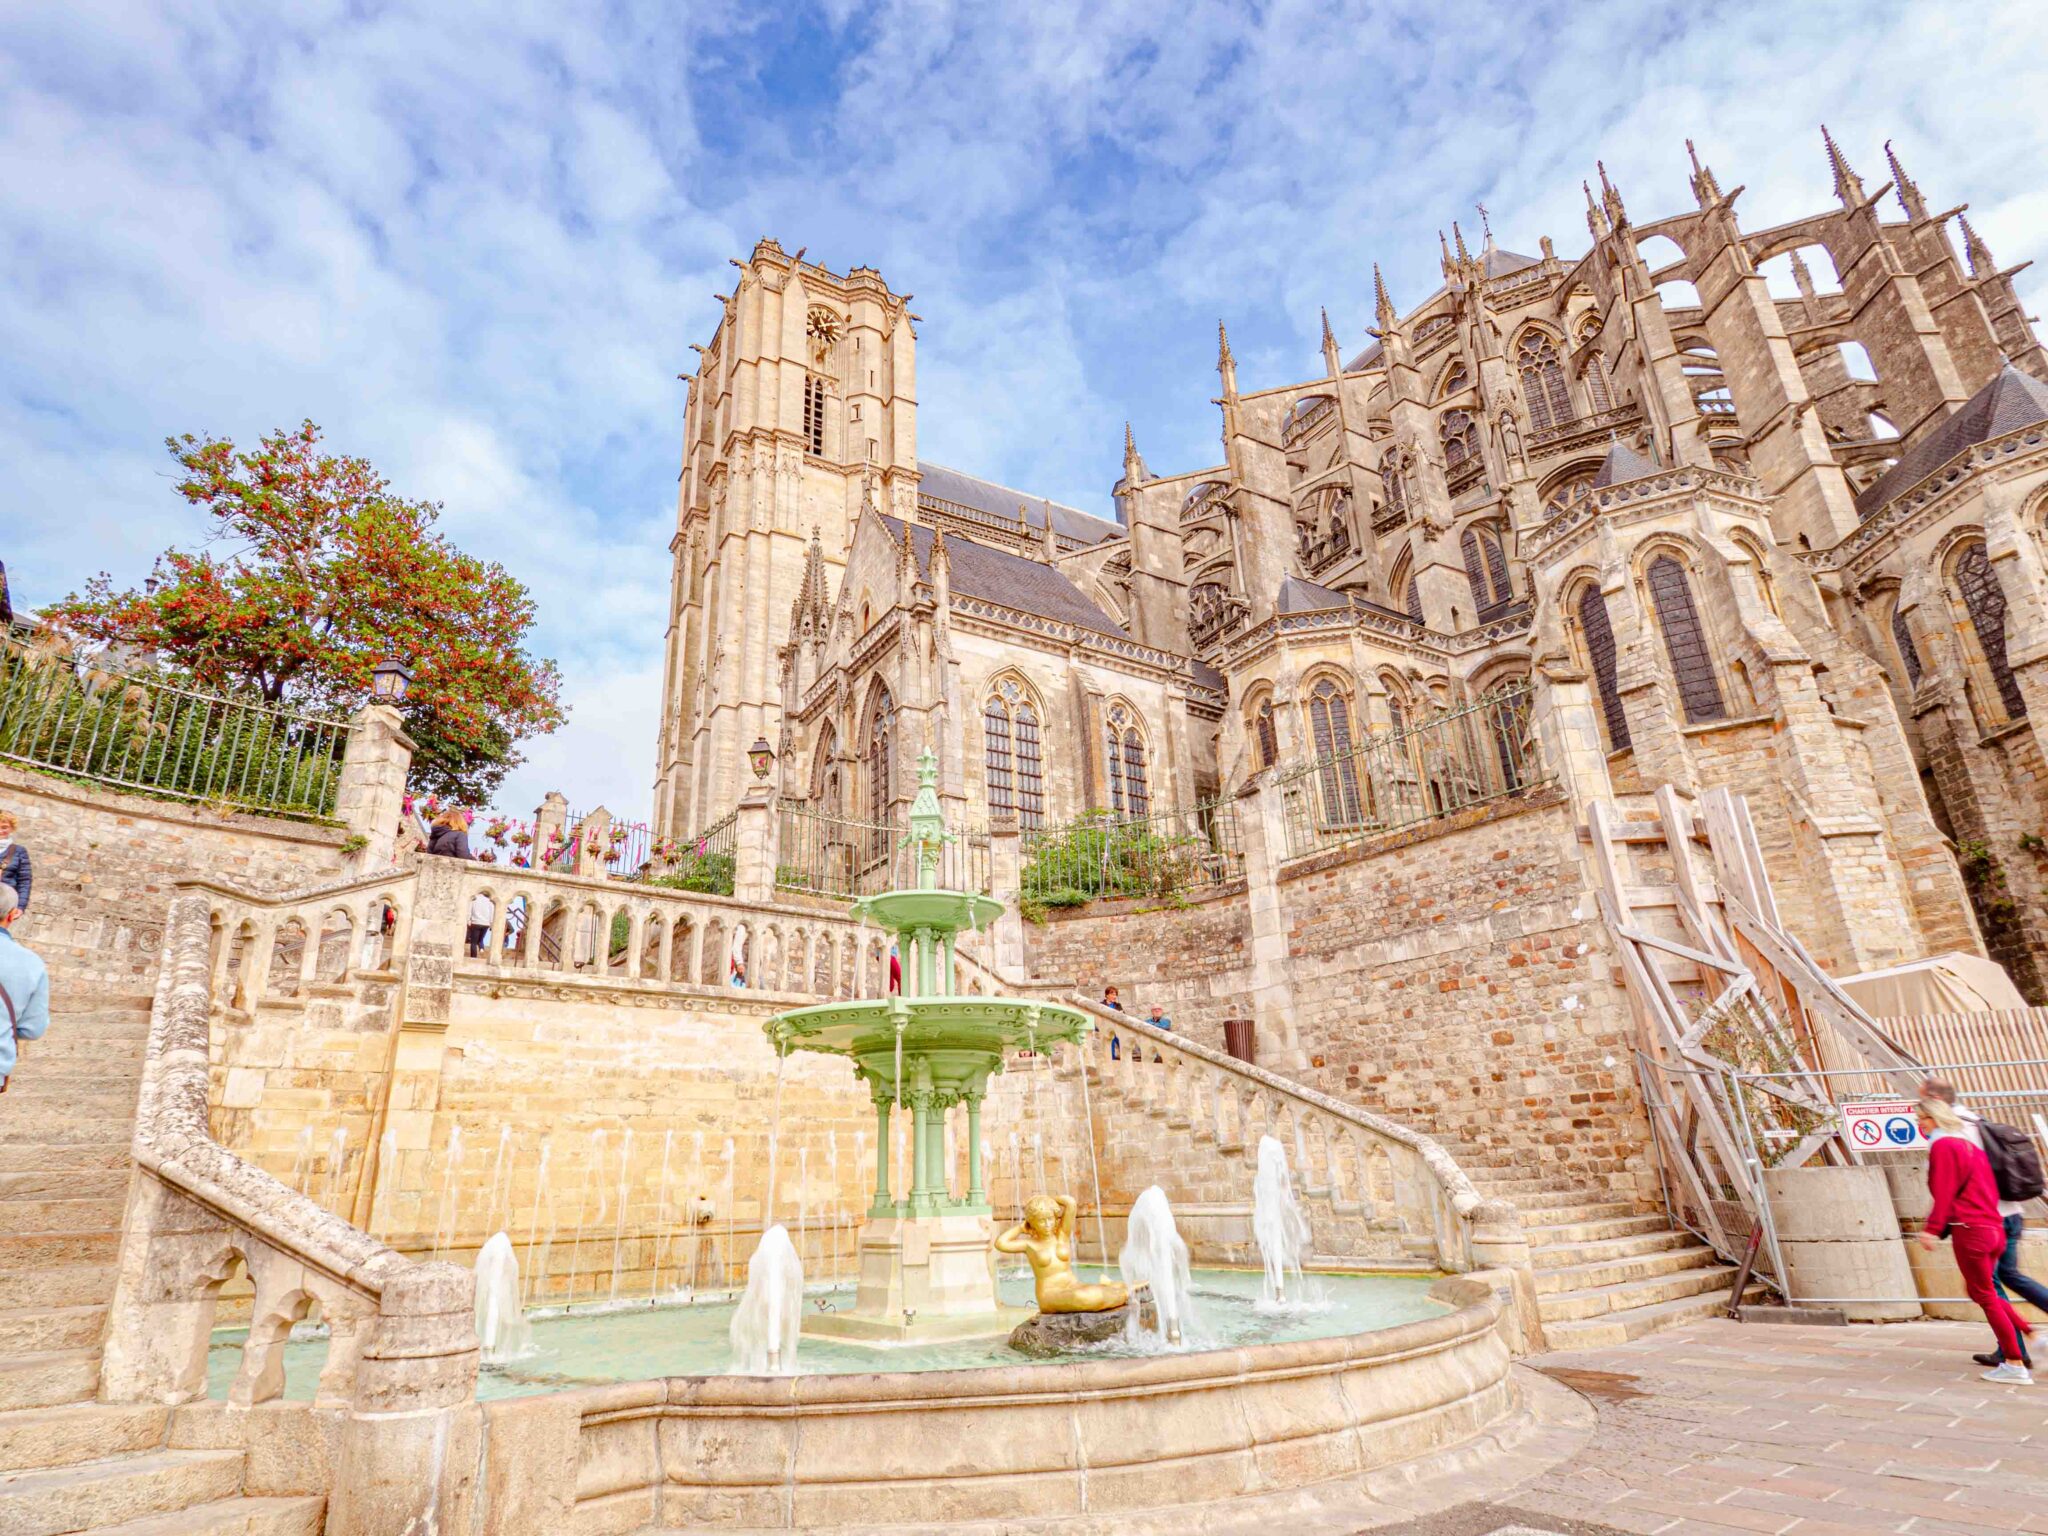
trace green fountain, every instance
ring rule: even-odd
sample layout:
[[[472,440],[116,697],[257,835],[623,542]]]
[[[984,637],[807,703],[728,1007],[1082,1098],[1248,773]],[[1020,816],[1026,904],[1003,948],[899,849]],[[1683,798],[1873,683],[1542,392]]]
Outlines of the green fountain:
[[[937,759],[928,746],[919,759],[919,785],[903,846],[911,852],[918,885],[862,899],[854,910],[895,936],[902,964],[901,996],[811,1006],[777,1015],[764,1026],[778,1052],[813,1051],[848,1057],[872,1096],[877,1118],[877,1186],[861,1233],[858,1294],[850,1310],[807,1315],[803,1331],[854,1343],[897,1344],[1007,1334],[1030,1310],[1001,1306],[996,1288],[993,1217],[984,1186],[980,1115],[990,1078],[1003,1070],[1007,1053],[1080,1040],[1092,1024],[1080,1011],[1052,1003],[953,993],[955,937],[963,930],[984,930],[1004,909],[996,899],[937,886],[942,848],[955,837],[945,829],[937,793]],[[968,1169],[963,1197],[950,1195],[944,1149],[945,1113],[963,1103],[967,1111]],[[892,1117],[909,1114],[907,1190],[892,1188]]]

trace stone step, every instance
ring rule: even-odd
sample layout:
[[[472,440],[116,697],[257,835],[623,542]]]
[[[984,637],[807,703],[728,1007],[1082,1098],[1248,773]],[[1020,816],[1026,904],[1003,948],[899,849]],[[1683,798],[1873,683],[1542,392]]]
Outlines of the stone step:
[[[148,1517],[98,1529],[93,1536],[319,1536],[324,1524],[324,1498],[304,1497],[234,1498],[198,1505],[171,1514]]]
[[[1732,1284],[1733,1266],[1717,1265],[1686,1269],[1649,1278],[1633,1279],[1575,1290],[1539,1295],[1539,1309],[1547,1330],[1551,1322],[1573,1322],[1684,1298],[1717,1289],[1725,1292]]]
[[[0,1536],[60,1536],[64,1533],[120,1529],[123,1523],[188,1511],[197,1506],[238,1497],[246,1458],[240,1451],[157,1451],[43,1470],[0,1474]]]
[[[38,1041],[30,1042],[22,1060],[44,1065],[60,1062],[104,1062],[112,1064],[140,1063],[146,1056],[147,1028],[130,1035],[81,1034],[70,1032],[66,1022],[53,1019],[51,1031]]]
[[[89,1402],[0,1412],[0,1473],[52,1468],[162,1447],[170,1410],[157,1404],[109,1404]]]
[[[20,1308],[63,1307],[87,1304],[105,1304],[111,1299],[115,1283],[115,1265],[107,1263],[37,1265],[33,1267],[0,1269],[0,1296]]]
[[[97,1389],[100,1357],[97,1347],[23,1353],[0,1360],[0,1411],[80,1402],[91,1398]],[[0,1522],[0,1533],[4,1533],[4,1522]]]
[[[1559,1221],[1587,1222],[1621,1218],[1643,1214],[1639,1204],[1625,1201],[1585,1202],[1569,1198],[1540,1197],[1533,1199],[1514,1199],[1513,1203],[1524,1216],[1526,1224],[1549,1224]]]
[[[93,1171],[70,1169],[31,1169],[0,1170],[0,1201],[22,1200],[125,1199],[129,1175],[125,1168]]]
[[[1655,1255],[1697,1247],[1696,1241],[1690,1234],[1665,1230],[1588,1241],[1584,1240],[1538,1244],[1531,1236],[1533,1264],[1537,1271],[1563,1270],[1575,1267],[1596,1266],[1612,1261]]]
[[[0,1358],[19,1352],[52,1351],[94,1346],[98,1343],[106,1309],[101,1303],[73,1306],[0,1309]]]
[[[49,1166],[36,1156],[44,1148],[70,1146],[118,1146],[124,1149],[133,1138],[135,1106],[131,1101],[127,1108],[102,1117],[54,1113],[27,1115],[0,1123],[0,1157],[14,1167]]]
[[[1713,1252],[1686,1236],[1678,1246],[1634,1256],[1588,1257],[1587,1262],[1562,1264],[1555,1267],[1538,1266],[1534,1278],[1538,1298],[1669,1276],[1715,1262]]]
[[[34,1062],[24,1062],[10,1083],[7,1097],[23,1115],[49,1114],[75,1120],[87,1119],[117,1121],[129,1126],[135,1117],[140,1079],[124,1084],[99,1077],[84,1079],[42,1075],[36,1071]]]
[[[134,1042],[146,1041],[151,1021],[147,1010],[135,1013],[98,1011],[83,1013],[70,1013],[54,1009],[47,1040]]]
[[[1653,1213],[1639,1216],[1618,1217],[1591,1221],[1570,1221],[1552,1224],[1525,1224],[1524,1231],[1532,1247],[1546,1247],[1561,1244],[1598,1241],[1670,1230],[1667,1218],[1660,1214]]]
[[[130,1136],[120,1141],[16,1147],[7,1146],[4,1156],[9,1165],[44,1173],[78,1171],[125,1173],[131,1166],[132,1129]]]
[[[60,1266],[89,1263],[110,1263],[119,1255],[120,1235],[118,1230],[104,1228],[97,1230],[50,1229],[28,1232],[0,1232],[0,1270],[46,1266]]]
[[[0,1235],[55,1231],[76,1232],[102,1230],[115,1233],[120,1228],[125,1204],[124,1196],[74,1199],[0,1199]]]
[[[1730,1302],[1733,1276],[1731,1272],[1716,1289],[1580,1320],[1544,1321],[1544,1332],[1550,1352],[1612,1348],[1667,1328],[1723,1314]]]

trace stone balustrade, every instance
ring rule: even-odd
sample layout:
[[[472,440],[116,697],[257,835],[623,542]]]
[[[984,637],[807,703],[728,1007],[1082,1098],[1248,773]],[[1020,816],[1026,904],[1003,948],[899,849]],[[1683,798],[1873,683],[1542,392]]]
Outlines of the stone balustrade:
[[[254,1288],[253,1317],[229,1400],[244,1408],[276,1399],[284,1386],[283,1347],[292,1327],[317,1305],[331,1335],[315,1405],[342,1412],[328,1530],[346,1536],[380,1536],[430,1524],[458,1467],[462,1441],[474,1446],[477,1350],[471,1274],[451,1264],[411,1262],[224,1148],[209,1129],[208,1062],[217,986],[229,949],[223,915],[236,908],[269,910],[272,936],[327,906],[354,912],[380,887],[373,878],[275,902],[218,888],[183,886],[171,904],[139,1099],[133,1154],[135,1167],[103,1353],[101,1396],[106,1401],[178,1404],[203,1398],[218,1293],[239,1264]],[[318,953],[309,946],[288,979],[295,988],[318,970]]]
[[[1530,1255],[1517,1210],[1508,1202],[1486,1200],[1442,1145],[1400,1123],[1317,1092],[1282,1076],[1077,996],[1061,999],[1092,1014],[1098,1027],[1079,1047],[1078,1068],[1120,1095],[1126,1106],[1205,1146],[1253,1159],[1259,1137],[1273,1134],[1286,1148],[1300,1194],[1325,1201],[1336,1223],[1319,1225],[1316,1245],[1322,1255],[1370,1259],[1421,1259],[1450,1272],[1500,1268],[1528,1270]],[[1119,1040],[1118,1055],[1111,1057],[1110,1036]]]

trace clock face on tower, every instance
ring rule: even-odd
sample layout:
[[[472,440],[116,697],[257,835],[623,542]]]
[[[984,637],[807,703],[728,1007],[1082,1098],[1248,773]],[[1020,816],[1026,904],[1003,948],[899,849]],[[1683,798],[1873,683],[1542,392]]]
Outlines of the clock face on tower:
[[[824,306],[814,306],[807,312],[806,331],[814,365],[822,366],[831,350],[842,334],[842,323],[839,316]]]

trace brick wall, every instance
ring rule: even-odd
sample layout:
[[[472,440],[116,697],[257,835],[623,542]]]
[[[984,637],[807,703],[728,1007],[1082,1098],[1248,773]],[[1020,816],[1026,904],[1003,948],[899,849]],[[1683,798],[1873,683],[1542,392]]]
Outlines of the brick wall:
[[[1100,903],[1088,909],[1053,910],[1042,925],[1025,924],[1027,964],[1033,977],[1072,980],[1087,997],[1100,998],[1106,985],[1116,983],[1125,1009],[1142,1019],[1153,1002],[1164,1004],[1177,1030],[1219,1050],[1223,1046],[1223,1019],[1251,1017],[1247,973],[1249,928],[1242,889],[1179,908],[1158,908],[1139,903]]]

